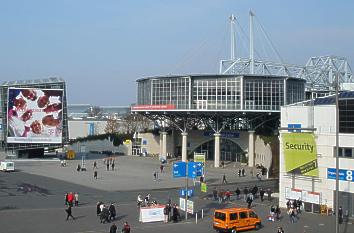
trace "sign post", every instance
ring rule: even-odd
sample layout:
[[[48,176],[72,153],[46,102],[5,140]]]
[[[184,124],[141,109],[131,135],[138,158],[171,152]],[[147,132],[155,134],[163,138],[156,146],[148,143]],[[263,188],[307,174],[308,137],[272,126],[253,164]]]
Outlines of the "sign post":
[[[188,218],[187,206],[188,196],[188,176],[186,176],[186,185],[185,200],[185,220],[189,219]],[[188,166],[189,168],[189,165]]]
[[[173,177],[176,178],[185,177],[186,184],[185,185],[185,191],[184,195],[185,199],[184,203],[180,203],[184,205],[182,208],[184,208],[185,212],[185,218],[187,221],[188,217],[187,205],[188,201],[188,179],[191,178],[196,178],[197,176],[198,170],[200,166],[197,162],[186,162],[178,161],[180,162],[175,162],[173,165]]]

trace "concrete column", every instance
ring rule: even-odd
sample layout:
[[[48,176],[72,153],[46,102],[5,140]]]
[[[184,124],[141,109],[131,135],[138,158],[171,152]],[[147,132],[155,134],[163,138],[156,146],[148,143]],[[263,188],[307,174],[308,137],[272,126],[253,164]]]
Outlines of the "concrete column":
[[[255,146],[255,142],[254,138],[255,134],[255,131],[248,131],[249,133],[249,138],[248,155],[248,166],[250,167],[254,167],[254,158],[255,152],[254,154]]]
[[[163,141],[163,137],[162,133],[164,132],[160,131],[160,135],[159,146],[159,155],[162,155],[163,150],[162,152]]]
[[[162,155],[167,156],[167,132],[163,131],[165,132],[161,132],[162,136]]]
[[[175,131],[176,130],[172,129],[171,138],[172,143],[172,147],[171,147],[169,152],[172,157],[176,156],[175,155],[176,142],[175,135]]]
[[[186,162],[187,160],[187,137],[188,133],[187,132],[183,132],[182,134],[181,132],[182,138],[182,161]]]
[[[219,133],[215,133],[214,135],[215,139],[214,154],[214,167],[219,167],[220,165],[220,138],[221,134]]]

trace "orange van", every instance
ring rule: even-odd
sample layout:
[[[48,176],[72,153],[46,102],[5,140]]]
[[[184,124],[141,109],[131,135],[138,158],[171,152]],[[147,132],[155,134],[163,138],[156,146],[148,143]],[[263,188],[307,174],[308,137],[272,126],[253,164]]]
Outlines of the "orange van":
[[[261,220],[253,210],[246,208],[228,208],[224,209],[216,209],[214,212],[213,228],[219,232],[230,232],[235,233],[244,230],[255,229],[257,230],[261,228]]]

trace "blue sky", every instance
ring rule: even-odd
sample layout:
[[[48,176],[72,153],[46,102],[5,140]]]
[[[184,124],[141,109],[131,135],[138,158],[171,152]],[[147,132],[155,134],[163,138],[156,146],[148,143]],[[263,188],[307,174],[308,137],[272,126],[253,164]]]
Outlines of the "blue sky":
[[[113,0],[4,0],[0,2],[0,76],[2,81],[32,79],[52,77],[61,77],[67,81],[69,103],[89,103],[97,105],[128,105],[136,101],[136,79],[148,76],[171,74],[200,73],[217,73],[220,59],[229,57],[229,29],[228,18],[231,14],[235,14],[244,31],[248,32],[248,12],[251,8],[267,32],[276,48],[286,63],[304,65],[311,56],[334,55],[346,57],[354,69],[354,24],[354,1],[314,1],[298,0],[294,1],[256,0],[133,0],[126,1]],[[256,48],[262,59],[277,60],[256,25]],[[236,52],[238,56],[248,56],[248,42],[239,32]]]

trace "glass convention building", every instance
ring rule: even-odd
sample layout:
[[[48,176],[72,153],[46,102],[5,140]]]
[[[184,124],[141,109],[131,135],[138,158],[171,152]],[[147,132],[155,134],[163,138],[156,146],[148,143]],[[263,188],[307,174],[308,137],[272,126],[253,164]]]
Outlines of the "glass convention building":
[[[263,129],[277,130],[279,126],[280,110],[281,106],[305,100],[305,80],[291,77],[264,75],[197,75],[148,77],[137,80],[137,103],[130,109],[134,113],[141,114],[153,120],[158,120],[162,122],[168,122],[168,124],[181,132],[182,140],[178,140],[174,154],[181,155],[184,162],[194,152],[201,152],[206,151],[207,157],[214,160],[214,166],[218,168],[220,159],[237,161],[237,155],[247,153],[250,166],[254,164],[255,134]],[[206,142],[195,149],[187,147],[197,140],[190,129],[203,129],[212,131],[211,137],[215,137],[213,141]],[[166,138],[164,134],[165,126],[162,125],[160,136],[161,149],[160,154],[166,154]],[[228,133],[236,133],[239,132],[248,133],[236,141],[230,142],[224,135]],[[248,147],[244,147],[242,153],[238,143],[245,143],[248,137]],[[222,153],[230,154],[229,159],[223,158]],[[188,134],[190,138],[190,144],[188,144]]]
[[[168,105],[165,110],[181,110],[196,111],[200,110],[211,111],[271,111],[280,112],[280,106],[305,100],[305,80],[280,76],[234,75],[191,75],[187,76],[166,76],[137,79],[138,87],[137,107],[133,110],[145,110],[144,106],[153,105],[151,106]],[[159,110],[159,108],[150,107],[149,110]]]

